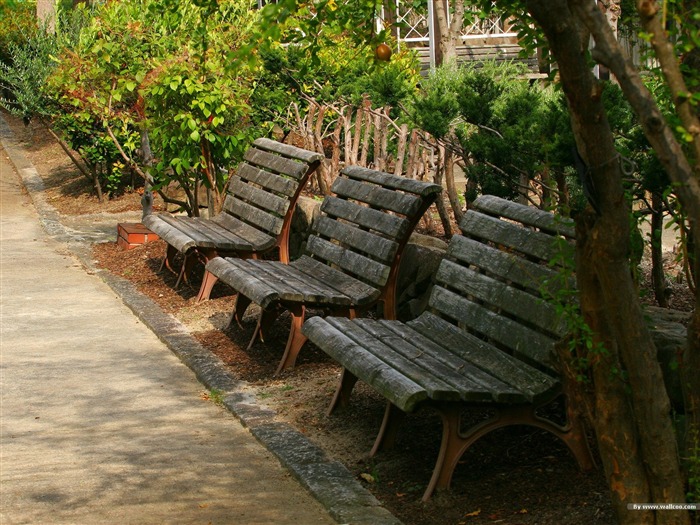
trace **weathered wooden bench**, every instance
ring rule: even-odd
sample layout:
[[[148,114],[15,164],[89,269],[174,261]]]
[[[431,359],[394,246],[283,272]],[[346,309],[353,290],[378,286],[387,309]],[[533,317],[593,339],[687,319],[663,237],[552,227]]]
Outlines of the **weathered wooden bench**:
[[[549,431],[563,440],[584,470],[594,466],[582,426],[569,407],[563,427],[536,412],[563,395],[554,355],[554,345],[568,330],[552,303],[542,299],[542,292],[554,293],[561,280],[554,278],[557,270],[548,264],[574,235],[571,224],[545,212],[490,196],[482,196],[465,215],[461,225],[464,235],[452,237],[446,257],[439,268],[427,311],[408,323],[383,320],[310,317],[303,327],[304,335],[344,367],[341,380],[330,409],[347,404],[352,388],[358,379],[368,383],[388,400],[388,407],[372,453],[392,445],[396,435],[398,416],[425,407],[436,409],[443,420],[443,439],[434,471],[423,498],[427,500],[436,488],[448,488],[457,463],[466,450],[482,436],[504,426],[518,424],[532,425]],[[493,409],[494,416],[465,431],[461,427],[463,410],[475,407]]]
[[[284,309],[292,315],[291,331],[277,372],[293,366],[297,356],[306,339],[300,331],[307,308],[318,308],[334,314],[353,317],[378,302],[383,303],[385,318],[396,318],[396,283],[401,255],[415,225],[441,191],[440,186],[351,165],[343,169],[331,187],[332,195],[326,197],[321,206],[321,215],[315,219],[303,256],[288,265],[273,261],[214,258],[207,265],[207,271],[239,292],[232,320],[239,321],[252,301],[262,307],[262,313],[250,345]]]
[[[275,248],[279,248],[279,260],[289,262],[289,249],[288,244],[291,222],[298,198],[309,177],[317,168],[323,157],[319,154],[264,138],[256,140],[246,153],[230,183],[222,212],[210,219],[178,216],[162,213],[146,215],[143,220],[145,226],[166,241],[167,247],[163,265],[179,274],[176,288],[182,279],[186,281],[194,263],[199,260],[205,264],[216,256],[255,258]],[[215,277],[206,272],[197,299],[207,299],[216,281]],[[184,261],[179,271],[175,271],[173,260],[178,252],[184,255]]]

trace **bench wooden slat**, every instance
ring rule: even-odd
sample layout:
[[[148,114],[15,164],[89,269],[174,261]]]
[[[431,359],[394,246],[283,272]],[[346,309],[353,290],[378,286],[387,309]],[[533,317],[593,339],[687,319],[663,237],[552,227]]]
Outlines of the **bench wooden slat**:
[[[554,234],[562,235],[572,239],[575,237],[575,229],[573,220],[556,216],[549,212],[530,206],[523,206],[511,201],[506,200],[490,195],[484,195],[477,198],[473,204],[474,208],[481,212],[492,216],[501,217],[520,222],[527,226],[535,227],[541,230]]]
[[[458,401],[462,398],[459,393],[439,377],[435,375],[425,366],[420,350],[407,348],[401,344],[400,338],[396,337],[378,338],[373,336],[367,323],[356,323],[346,318],[330,317],[327,323],[341,331],[344,335],[365,348],[367,352],[395,369],[400,370],[402,375],[411,383],[415,383],[424,389],[430,398],[448,401]],[[364,356],[358,356],[361,362],[360,364],[356,363],[353,355],[345,355],[341,363],[351,372],[364,365]],[[491,396],[485,391],[483,399],[487,399]],[[379,391],[386,397],[387,393]]]
[[[216,247],[217,243],[225,239],[206,229],[199,228],[193,218],[185,217],[174,217],[166,214],[162,214],[161,219],[168,224],[191,238],[195,242],[196,246],[207,248],[211,248]]]
[[[259,168],[244,162],[241,163],[236,171],[236,175],[242,179],[256,184],[273,192],[285,195],[292,198],[296,193],[299,185],[299,181],[295,179],[282,177]]]
[[[308,275],[313,275],[328,286],[350,298],[354,304],[361,306],[375,301],[379,296],[380,292],[374,287],[355,279],[348,275],[316,260],[305,255],[291,263],[291,266]]]
[[[284,301],[303,302],[309,304],[317,304],[350,305],[352,301],[350,297],[342,291],[329,285],[329,279],[321,279],[314,273],[301,271],[299,266],[276,264],[274,269],[278,282],[280,300]],[[294,292],[290,292],[289,287],[294,288]]]
[[[289,199],[283,198],[246,183],[238,176],[233,176],[231,182],[231,187],[236,199],[244,200],[248,203],[256,206],[281,217],[285,214],[289,206]]]
[[[251,246],[251,251],[258,252],[267,250],[273,247],[276,243],[276,238],[242,221],[227,213],[221,213],[212,219],[212,222],[220,226],[246,242]]]
[[[278,293],[272,284],[265,279],[255,268],[247,264],[242,264],[243,260],[235,258],[216,257],[207,263],[207,270],[214,274],[223,281],[231,284],[240,293],[248,297],[254,297],[259,300],[258,304],[263,308],[278,300]]]
[[[261,229],[274,235],[279,235],[282,230],[283,224],[282,219],[237,199],[230,200],[230,209],[232,214],[250,224],[257,226]]]
[[[321,215],[316,220],[314,228],[317,234],[326,237],[340,241],[342,244],[353,248],[358,251],[363,252],[386,264],[390,264],[398,248],[398,243],[375,234]]]
[[[332,196],[328,196],[324,200],[321,207],[321,211],[329,216],[343,219],[357,224],[362,227],[371,229],[393,238],[403,237],[409,226],[408,221],[403,217],[395,215],[390,215],[381,211],[366,207],[356,205],[355,203]]]
[[[316,152],[300,148],[263,137],[262,137],[255,140],[253,144],[256,147],[265,151],[270,152],[290,158],[297,159],[303,163],[312,164],[319,162],[323,159],[323,155]]]
[[[559,250],[556,241],[551,235],[526,229],[499,219],[476,213],[467,213],[460,224],[460,228],[466,236],[494,242],[534,258],[544,261],[552,261]]]
[[[198,218],[192,218],[190,222],[192,226],[205,233],[215,242],[215,247],[222,251],[238,250],[253,251],[255,246],[246,239],[241,237],[220,225],[213,220]]]
[[[348,356],[358,355],[354,362],[358,365],[355,369],[362,378],[370,378],[372,385],[379,390],[390,393],[391,397],[387,398],[397,406],[402,407],[407,411],[413,410],[416,405],[427,398],[427,394],[424,388],[408,379],[389,365],[366,350],[346,335],[319,317],[315,317],[308,320],[304,326],[304,334],[312,340],[321,340],[329,342],[327,353],[333,358],[338,361]]]
[[[553,304],[547,302],[540,298],[483,274],[445,259],[440,266],[435,279],[445,287],[466,295],[479,302],[490,305],[502,312],[514,317],[523,322],[559,337],[563,337],[567,331],[567,325]]]
[[[454,354],[468,361],[477,367],[498,378],[502,381],[528,397],[532,402],[536,403],[558,391],[560,382],[556,378],[557,371],[551,369],[544,371],[528,366],[520,360],[438,317],[430,312],[425,312],[416,319],[407,323],[410,327],[427,338],[434,340]]]
[[[511,349],[515,355],[540,368],[551,368],[553,356],[552,351],[555,340],[506,317],[498,314],[441,287],[434,287],[429,302],[429,306],[444,315],[462,324],[470,330],[480,334]]]
[[[514,253],[503,251],[478,241],[461,236],[454,236],[450,243],[448,250],[448,256],[453,257],[462,263],[468,265],[473,265],[484,270],[488,274],[512,283],[535,294],[539,293],[545,290],[553,297],[563,284],[556,278],[557,272],[550,267],[527,260]]]
[[[421,199],[412,194],[402,193],[376,186],[365,184],[361,182],[341,177],[337,177],[330,189],[338,196],[363,202],[375,207],[388,210],[405,215],[413,215],[418,212],[421,204]]]
[[[306,249],[308,253],[320,259],[334,264],[352,274],[361,280],[365,280],[378,286],[383,286],[387,281],[390,271],[390,267],[374,260],[325,240],[315,235],[311,235],[308,240]]]
[[[442,189],[437,185],[431,184],[427,185],[423,182],[403,177],[394,177],[388,174],[359,166],[352,165],[343,169],[342,173],[354,179],[373,183],[383,187],[410,193],[424,197],[439,194]]]
[[[143,224],[151,231],[155,233],[160,237],[164,239],[168,239],[168,243],[181,253],[186,253],[197,246],[195,241],[190,237],[163,219],[167,215],[156,214],[151,214],[143,217]]]
[[[353,321],[359,327],[381,341],[395,352],[425,369],[427,373],[447,384],[453,390],[454,398],[474,402],[491,401],[499,390],[505,390],[522,400],[523,396],[508,386],[463,360],[449,354],[440,346],[416,333],[409,326],[397,321],[364,319]]]
[[[265,151],[254,148],[250,148],[245,152],[244,159],[249,163],[264,168],[275,173],[288,176],[297,179],[301,179],[308,169],[306,164]]]

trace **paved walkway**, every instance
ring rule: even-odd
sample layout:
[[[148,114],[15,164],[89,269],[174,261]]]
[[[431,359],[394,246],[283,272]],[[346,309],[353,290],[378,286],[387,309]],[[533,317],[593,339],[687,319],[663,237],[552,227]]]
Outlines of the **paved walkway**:
[[[4,150],[0,149],[0,524],[325,524],[334,523],[327,512],[227,410],[201,398],[204,387],[156,336],[142,324],[103,281],[89,273],[66,250],[66,245],[49,239]]]

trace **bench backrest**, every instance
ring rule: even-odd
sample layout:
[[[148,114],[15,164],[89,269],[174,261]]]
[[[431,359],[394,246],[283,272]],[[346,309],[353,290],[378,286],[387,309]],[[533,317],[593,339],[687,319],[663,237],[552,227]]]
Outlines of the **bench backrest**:
[[[323,158],[320,154],[277,142],[271,139],[259,138],[249,148],[231,180],[223,210],[234,217],[263,231],[274,237],[279,236],[278,245],[286,254],[289,231],[293,212],[300,194],[310,176],[317,168]],[[285,258],[280,252],[280,259],[286,262]]]
[[[552,353],[554,343],[567,333],[567,328],[554,304],[542,298],[544,294],[555,294],[563,284],[551,262],[565,249],[570,248],[574,233],[571,221],[559,218],[547,212],[489,196],[481,196],[466,214],[460,226],[464,236],[456,236],[451,240],[447,256],[440,265],[429,303],[432,312],[456,324],[465,331],[487,341],[538,368],[554,372]]]
[[[326,263],[359,280],[378,288],[383,287],[394,278],[402,251],[418,221],[441,192],[439,185],[401,177],[378,171],[356,166],[348,166],[342,170],[331,187],[332,195],[325,198],[321,207],[321,214],[314,222],[306,248],[306,254]]]

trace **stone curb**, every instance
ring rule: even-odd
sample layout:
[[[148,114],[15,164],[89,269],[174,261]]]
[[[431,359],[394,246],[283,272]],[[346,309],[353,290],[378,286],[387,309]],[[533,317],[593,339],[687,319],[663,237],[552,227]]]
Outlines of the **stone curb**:
[[[16,141],[5,120],[0,114],[0,142],[17,171],[37,210],[42,226],[53,239],[65,243],[87,270],[99,276],[122,300],[147,327],[187,366],[192,370],[199,381],[208,389],[222,392],[223,404],[280,462],[326,509],[332,518],[341,524],[366,525],[401,525],[400,521],[395,517],[367,490],[360,483],[344,465],[328,458],[323,450],[290,425],[276,421],[276,413],[271,409],[258,405],[246,382],[234,378],[219,359],[200,344],[176,318],[162,311],[158,305],[138,291],[129,281],[94,267],[89,245],[74,238],[60,221],[60,213],[45,200],[43,181]]]

